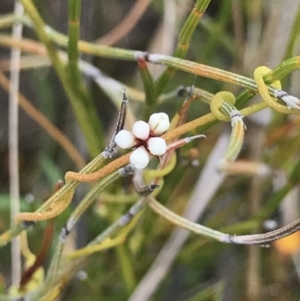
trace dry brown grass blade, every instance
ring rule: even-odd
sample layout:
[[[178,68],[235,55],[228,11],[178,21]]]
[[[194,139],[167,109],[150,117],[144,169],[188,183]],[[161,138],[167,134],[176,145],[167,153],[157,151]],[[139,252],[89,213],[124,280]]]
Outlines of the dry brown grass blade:
[[[135,4],[130,11],[119,24],[108,33],[96,41],[97,43],[102,44],[109,45],[113,45],[115,44],[123,38],[135,27],[146,11],[148,7],[151,2],[151,0],[137,0]]]
[[[26,99],[26,97],[19,93],[19,104],[29,116],[39,124],[54,140],[58,142],[67,153],[74,162],[79,169],[83,168],[86,164],[85,160],[84,160],[80,154],[68,138],[55,126],[39,111]],[[5,91],[9,92],[9,85],[10,85],[9,81],[4,74],[0,71],[0,84]]]

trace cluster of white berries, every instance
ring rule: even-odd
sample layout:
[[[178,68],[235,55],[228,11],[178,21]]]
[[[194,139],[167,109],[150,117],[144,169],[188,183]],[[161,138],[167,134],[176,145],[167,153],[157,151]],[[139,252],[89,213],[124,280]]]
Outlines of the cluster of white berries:
[[[137,169],[141,169],[145,168],[148,164],[150,160],[150,155],[160,156],[166,153],[167,147],[166,141],[163,138],[159,137],[161,135],[169,129],[170,125],[169,118],[167,114],[163,113],[155,113],[150,116],[148,123],[144,121],[139,121],[135,122],[132,128],[132,132],[125,130],[119,131],[115,137],[115,141],[118,146],[123,149],[136,148],[130,156],[130,163]]]

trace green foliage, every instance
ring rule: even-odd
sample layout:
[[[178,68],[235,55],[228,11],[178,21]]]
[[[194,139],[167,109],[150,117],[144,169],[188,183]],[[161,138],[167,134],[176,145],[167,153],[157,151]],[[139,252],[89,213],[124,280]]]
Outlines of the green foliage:
[[[56,84],[48,79],[35,89],[45,116],[30,106],[20,90],[19,104],[54,140],[41,147],[36,160],[39,171],[21,169],[32,191],[46,201],[30,203],[21,198],[21,212],[16,215],[14,224],[9,221],[10,195],[5,192],[0,195],[0,300],[13,300],[18,296],[25,296],[29,300],[81,300],[85,298],[92,300],[261,300],[271,298],[271,287],[279,287],[274,300],[299,300],[299,292],[289,289],[300,281],[294,275],[299,269],[299,210],[297,206],[300,169],[299,146],[300,103],[295,70],[299,68],[300,57],[295,55],[300,25],[297,13],[286,12],[288,3],[264,5],[258,1],[234,1],[212,2],[208,0],[186,1],[186,6],[178,1],[136,1],[129,18],[117,28],[121,33],[118,46],[103,44],[81,36],[82,29],[93,31],[84,18],[90,4],[77,0],[68,0],[68,28],[66,36],[60,28],[60,21],[51,28],[42,3],[21,0],[25,10],[24,16],[0,15],[0,47],[22,49],[21,68],[53,67]],[[151,114],[164,111],[171,119],[170,130],[160,135],[168,144],[167,152],[159,158],[152,156],[149,166],[139,171],[132,169],[131,152],[116,151],[115,134],[124,128],[130,129],[136,120],[148,119]],[[4,278],[9,287],[10,270],[8,246],[15,237],[20,237],[23,260],[21,284],[4,291]],[[124,44],[124,36],[148,36],[159,46],[168,41],[169,54],[160,54],[164,47],[149,53]],[[103,20],[95,20],[95,26],[105,26],[105,19],[116,15],[116,25],[123,17],[122,7],[127,4],[110,1],[101,5]],[[19,22],[37,36],[33,39],[24,38],[17,40],[5,31]],[[74,141],[84,140],[86,156],[81,143],[72,143],[67,137],[70,131],[64,133],[52,125],[62,119],[71,128],[80,129],[70,134]],[[153,38],[149,29],[153,24],[146,19],[150,11],[164,35],[161,41],[158,36]],[[5,64],[0,64],[0,86],[9,93],[9,82],[4,74]],[[277,217],[278,229],[264,233],[264,221]],[[135,139],[135,146],[147,148],[153,130],[147,139]],[[51,196],[52,187],[65,172],[65,183],[58,185]],[[112,108],[120,112],[116,125]],[[269,29],[276,23],[277,29],[275,37]],[[159,76],[152,67],[164,67]],[[284,41],[278,54],[278,38]],[[87,57],[100,58],[100,69],[96,61]],[[51,105],[51,113],[46,112],[46,103]],[[52,101],[58,88],[62,93]],[[70,110],[74,115],[60,117]],[[265,113],[272,109],[271,120]],[[111,71],[107,74],[101,71],[102,67]],[[257,117],[256,112],[261,112],[262,120]],[[92,90],[91,81],[98,87]],[[140,49],[147,49],[148,45],[142,45]]]

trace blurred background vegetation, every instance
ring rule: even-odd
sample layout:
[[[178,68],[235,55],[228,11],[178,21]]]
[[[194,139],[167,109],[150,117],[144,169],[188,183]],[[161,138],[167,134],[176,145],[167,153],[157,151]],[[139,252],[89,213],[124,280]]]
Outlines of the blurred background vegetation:
[[[228,245],[192,234],[176,247],[176,235],[181,235],[171,224],[148,209],[122,246],[95,254],[75,277],[65,287],[60,300],[128,300],[135,288],[147,289],[153,279],[158,279],[149,298],[142,295],[133,300],[172,300],[177,301],[226,300],[300,300],[300,262],[297,254],[300,238],[296,235],[282,243],[268,247]],[[281,179],[250,177],[243,174],[221,178],[214,165],[208,165],[208,158],[215,152],[224,152],[225,148],[218,151],[220,136],[230,134],[230,126],[219,121],[205,133],[208,139],[180,149],[176,167],[166,178],[158,200],[174,211],[181,214],[191,198],[196,196],[203,207],[199,212],[198,222],[216,229],[222,229],[234,234],[265,232],[272,221],[281,226],[299,217],[299,192],[296,185],[268,217],[260,220],[253,218],[283,184]],[[261,64],[274,68],[286,59],[299,54],[300,0],[248,0],[244,1],[234,0],[218,1],[212,0],[196,28],[185,59],[219,68],[252,78],[254,69]],[[82,0],[80,26],[80,40],[96,41],[116,47],[172,55],[177,44],[180,32],[195,3],[193,0],[96,0]],[[93,140],[94,148],[87,146],[87,140],[55,70],[41,57],[32,52],[23,55],[21,61],[20,92],[72,141],[86,163],[100,153],[108,142],[115,127],[118,110],[115,102],[88,76],[83,75],[83,81],[87,89],[87,103],[96,115],[90,121],[95,123]],[[54,139],[47,134],[27,113],[19,109],[19,156],[21,211],[34,211],[52,194],[54,185],[69,170],[78,170],[78,166]],[[276,170],[283,170],[288,176],[299,159],[299,118],[272,112],[268,109],[244,119],[247,129],[243,148],[239,158],[249,161],[263,162]],[[111,186],[82,217],[67,246],[70,250],[84,246],[127,210],[131,205],[109,201],[110,196],[132,192],[131,179],[125,178]],[[0,88],[0,233],[9,229],[10,197],[9,190],[9,137],[8,92]],[[141,92],[143,86],[136,62],[104,58],[81,54],[80,58],[98,68],[110,77]],[[174,90],[180,86],[195,86],[213,93],[226,89],[236,94],[242,91],[241,87],[178,71],[165,88],[164,93]],[[68,35],[68,1],[44,0],[34,2],[46,24],[61,33]],[[88,191],[89,186],[85,184],[78,188],[71,206],[55,219],[55,232],[51,251],[43,265],[47,269],[61,228],[74,208]],[[9,245],[0,249],[0,292],[4,295],[11,283],[11,258]],[[40,222],[28,231],[28,242],[33,253],[38,253],[47,222]],[[167,112],[171,119],[181,107],[184,98],[177,95],[156,105],[151,110]],[[296,71],[282,80],[284,89],[296,96],[300,95],[299,72]],[[0,69],[8,76],[12,50],[0,43]],[[209,106],[194,100],[188,113],[188,121],[209,112]],[[0,0],[0,20],[14,13],[14,0]],[[136,118],[144,119],[144,104],[134,99],[129,100]],[[202,185],[201,176],[206,167],[211,176],[204,185],[213,192],[203,193],[195,186]],[[23,37],[39,40],[31,26],[24,26]],[[149,64],[150,73],[156,80],[164,68]],[[11,35],[13,22],[8,26],[2,26],[0,35]],[[168,252],[173,253],[171,262],[164,258]],[[149,274],[152,278],[142,278]]]

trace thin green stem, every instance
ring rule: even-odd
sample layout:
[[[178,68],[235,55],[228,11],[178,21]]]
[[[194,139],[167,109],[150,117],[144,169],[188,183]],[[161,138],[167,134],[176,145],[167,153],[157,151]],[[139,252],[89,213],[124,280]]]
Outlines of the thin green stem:
[[[84,106],[81,102],[72,88],[67,73],[66,73],[64,65],[59,58],[58,54],[52,42],[49,38],[46,32],[46,27],[43,21],[34,5],[31,0],[21,0],[22,3],[26,12],[30,18],[39,37],[39,38],[45,46],[47,50],[49,56],[66,92],[70,100],[81,128],[83,132],[89,148],[90,152],[94,155],[98,154],[101,147],[100,139],[94,139],[98,134],[91,125],[89,116],[86,113]]]
[[[120,245],[116,247],[117,257],[118,255],[118,261],[120,264],[120,266],[122,274],[123,281],[126,289],[126,294],[130,294],[136,285],[135,274],[134,276],[132,261],[131,263],[130,258],[127,250],[125,246],[126,245]]]
[[[232,15],[227,12],[231,10],[232,2],[232,0],[231,0],[224,2],[224,3],[221,7],[221,11],[216,21],[217,22],[210,22],[210,25],[212,25],[212,28],[210,28],[210,36],[208,41],[204,46],[202,51],[201,52],[202,55],[199,57],[198,55],[199,60],[203,62],[208,62],[210,58],[216,55],[215,49],[217,48],[216,46],[222,42],[222,38],[226,33],[229,21],[230,22],[232,22]],[[232,54],[234,57],[236,54],[236,50],[234,50]],[[232,44],[232,42],[229,43]]]
[[[70,232],[76,224],[84,212],[91,206],[93,202],[99,194],[102,191],[109,185],[120,177],[121,177],[121,174],[119,170],[117,170],[109,175],[103,180],[98,183],[92,187],[76,208],[68,219],[66,227],[68,232]]]
[[[249,100],[257,91],[257,86],[254,80],[234,73],[225,71],[220,69],[193,62],[170,56],[154,54],[148,54],[143,52],[123,49],[99,45],[87,42],[79,41],[78,46],[80,51],[86,53],[102,57],[127,60],[136,60],[144,54],[148,61],[157,64],[162,64],[168,67],[177,69],[197,75],[235,84],[247,88],[247,90],[243,91],[237,98],[237,108],[239,108]],[[296,69],[300,67],[300,56],[296,56],[283,62],[268,74],[264,76],[264,83],[269,84],[282,78]],[[66,46],[68,45],[68,38],[62,34],[47,26],[43,31],[43,35],[48,35],[47,39],[49,38],[59,45]],[[269,86],[269,92],[271,96],[274,96],[275,89]],[[21,0],[24,1],[31,1],[29,0]]]
[[[286,60],[276,67],[268,74],[264,75],[263,79],[265,83],[269,85],[276,81],[281,79],[285,77],[288,74],[299,68],[300,64],[300,56],[296,56]],[[243,90],[237,97],[236,107],[239,109],[243,107],[247,102],[250,99],[254,96],[256,90]]]
[[[300,219],[297,220],[283,227],[270,232],[261,234],[239,235],[232,235],[224,233],[190,221],[174,213],[158,202],[154,198],[150,196],[148,204],[154,211],[160,215],[174,224],[183,228],[190,230],[196,234],[206,236],[221,242],[227,243],[242,244],[252,245],[253,244],[265,244],[292,234],[300,229]]]
[[[191,39],[196,28],[200,20],[208,6],[211,0],[197,0],[180,33],[179,40],[177,47],[174,53],[174,56],[180,58],[184,58],[189,48]],[[175,69],[171,67],[168,67],[159,78],[155,84],[156,94],[158,96],[160,95],[175,72]]]
[[[78,43],[80,36],[80,20],[81,4],[81,0],[69,0],[68,4],[69,8],[69,21],[68,38],[69,36],[68,43],[68,69],[71,82],[74,87],[78,87],[81,83],[81,78],[80,73],[78,67],[79,54],[78,49]]]
[[[68,58],[67,71],[70,81],[73,90],[76,94],[82,105],[82,107],[86,110],[82,113],[89,117],[89,121],[94,131],[94,133],[98,138],[100,147],[97,152],[91,154],[95,157],[104,146],[103,141],[103,132],[95,106],[88,91],[86,86],[83,81],[79,68],[79,56],[78,43],[80,39],[80,24],[81,4],[81,0],[69,0],[68,7],[69,5],[69,19],[68,42]]]
[[[29,20],[25,16],[21,15],[12,14],[8,14],[6,15],[0,15],[0,29],[8,28],[12,26],[15,23],[22,23],[25,25],[24,23],[27,23],[28,26]]]
[[[197,75],[221,81],[235,84],[246,88],[247,90],[243,91],[237,98],[236,108],[240,108],[258,91],[257,86],[254,80],[234,73],[225,71],[220,69],[197,63],[169,56],[156,54],[148,54],[143,52],[121,49],[80,41],[78,45],[80,51],[89,54],[96,55],[102,57],[135,61],[139,58],[144,55],[147,60],[148,61],[155,64],[160,64],[186,72]],[[283,62],[272,71],[264,76],[264,83],[269,84],[280,79],[300,66],[300,56],[297,57],[294,57]],[[45,31],[54,42],[66,47],[68,43],[68,38],[49,27],[47,27]],[[275,97],[274,92],[278,90],[269,85],[268,89],[271,96]],[[26,2],[30,0],[22,0]]]
[[[182,227],[191,231],[197,234],[203,235],[214,239],[219,241],[226,242],[227,238],[227,234],[225,234],[216,230],[214,230],[205,226],[192,222],[174,213],[158,202],[152,197],[150,195],[148,204],[155,212],[171,222],[176,225]]]
[[[41,293],[42,294],[48,291],[53,284],[56,280],[59,271],[62,255],[63,249],[68,235],[72,230],[82,215],[86,210],[86,209],[90,207],[92,203],[99,194],[102,191],[108,186],[124,174],[118,170],[111,174],[94,186],[92,188],[76,208],[69,218],[65,226],[62,230],[62,232],[54,253],[43,289]]]
[[[288,46],[286,48],[285,58],[289,58],[289,57],[293,56],[293,54],[294,48],[298,38],[300,30],[300,7],[298,7],[297,15],[295,18],[295,22],[294,24],[290,35],[289,38]]]
[[[131,207],[127,213],[123,215],[115,222],[108,228],[100,234],[91,242],[84,249],[89,249],[101,244],[106,238],[111,238],[118,233],[121,235],[127,236],[129,232],[132,228],[131,224],[135,225],[139,218],[142,212],[146,205],[146,198],[141,199],[133,205]],[[50,290],[45,294],[51,294],[51,291],[58,290],[62,290],[61,284],[64,283],[79,271],[87,261],[88,256],[82,256],[73,260],[69,263],[63,266],[59,273],[59,277],[56,278],[56,285],[48,289]],[[42,295],[40,293],[36,294],[37,298]]]
[[[152,112],[153,108],[155,105],[157,97],[156,97],[154,84],[153,79],[150,73],[148,68],[144,57],[142,56],[142,57],[137,59],[138,64],[140,73],[144,88],[145,94],[145,98],[148,109],[148,113]]]
[[[67,194],[71,191],[75,189],[79,182],[75,181],[70,181],[70,182],[66,184],[57,192],[52,196],[39,208],[35,211],[37,213],[42,212],[40,213],[47,211],[48,208],[55,203],[65,198]],[[5,245],[14,237],[19,234],[22,230],[26,229],[22,223],[19,223],[7,231],[0,235],[0,247]],[[96,158],[83,168],[80,172],[80,174],[85,174],[90,173],[96,170],[100,167],[104,160],[105,159],[102,153],[96,157]]]

